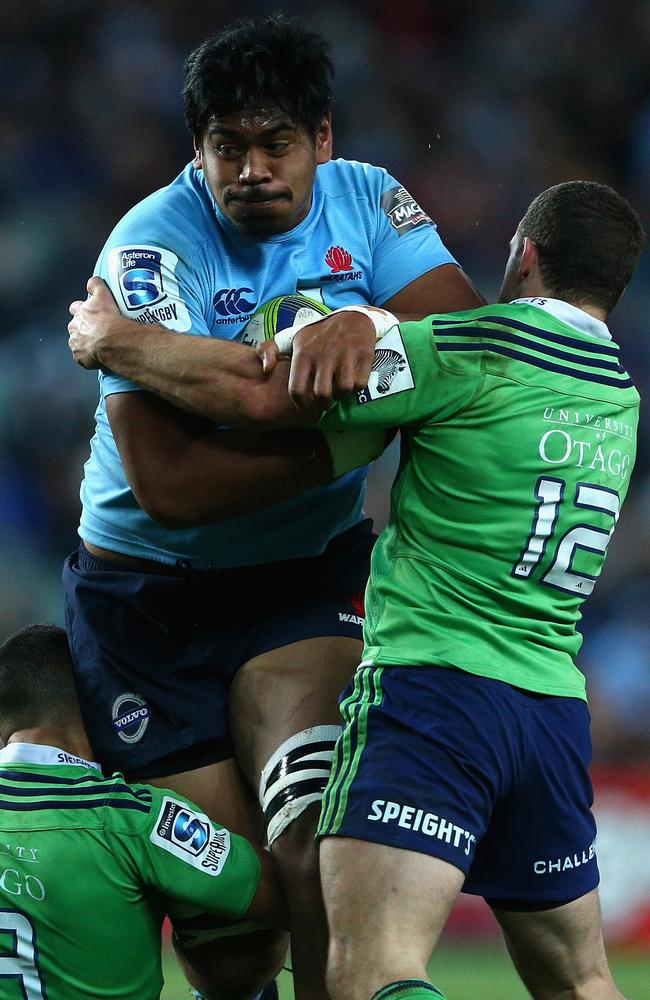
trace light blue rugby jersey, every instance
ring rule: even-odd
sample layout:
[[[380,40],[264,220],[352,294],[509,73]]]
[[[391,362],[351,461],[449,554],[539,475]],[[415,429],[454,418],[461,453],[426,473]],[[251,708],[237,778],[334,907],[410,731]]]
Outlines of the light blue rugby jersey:
[[[382,168],[340,159],[318,166],[312,206],[308,215],[294,230],[260,241],[242,235],[220,211],[199,171],[189,164],[174,182],[138,203],[116,226],[100,256],[96,270],[109,284],[123,314],[144,323],[160,323],[176,331],[234,340],[241,339],[245,324],[255,310],[272,297],[300,291],[318,298],[332,308],[359,302],[382,305],[397,292],[434,267],[455,261],[440,239],[434,224],[403,187]],[[111,393],[138,390],[138,386],[109,372],[101,372],[95,433],[80,492],[83,506],[79,534],[85,540],[114,551],[170,563],[183,558],[200,568],[248,565],[321,553],[330,539],[361,519],[367,470],[357,470],[332,483],[265,510],[197,528],[170,530],[155,523],[138,505],[130,489],[106,415],[105,397]]]

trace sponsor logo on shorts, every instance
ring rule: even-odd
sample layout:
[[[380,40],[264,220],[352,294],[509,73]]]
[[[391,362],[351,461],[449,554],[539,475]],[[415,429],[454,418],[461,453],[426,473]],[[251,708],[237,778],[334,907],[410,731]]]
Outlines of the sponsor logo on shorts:
[[[257,305],[257,301],[252,288],[245,286],[237,288],[223,288],[217,291],[213,298],[213,307],[219,318],[220,325],[242,322],[253,312]]]
[[[592,842],[588,848],[583,849],[581,853],[575,853],[568,856],[537,860],[533,864],[533,870],[536,875],[549,875],[574,869],[589,863],[596,858],[595,842]]]
[[[429,837],[443,841],[457,848],[463,849],[465,855],[469,856],[473,845],[476,841],[475,835],[447,819],[438,815],[420,808],[386,800],[374,800],[371,806],[371,812],[367,815],[367,819],[374,822],[395,823],[401,828],[421,833]]]
[[[395,327],[388,332],[380,341],[376,348],[369,381],[366,387],[357,393],[357,402],[362,405],[371,401],[414,388],[414,381],[399,328]]]
[[[220,874],[230,851],[230,834],[228,830],[214,828],[209,818],[204,814],[196,812],[185,803],[165,795],[156,823],[149,837],[153,843],[198,869],[212,876]]]
[[[399,186],[384,192],[381,199],[381,206],[398,235],[401,236],[422,225],[433,225],[432,220],[404,187]]]
[[[136,743],[142,738],[150,720],[150,710],[144,699],[140,695],[130,692],[126,692],[116,698],[112,707],[112,723],[120,739],[127,743]]]
[[[360,592],[349,599],[349,602],[355,613],[338,612],[340,622],[348,622],[363,626],[365,620],[364,593]]]

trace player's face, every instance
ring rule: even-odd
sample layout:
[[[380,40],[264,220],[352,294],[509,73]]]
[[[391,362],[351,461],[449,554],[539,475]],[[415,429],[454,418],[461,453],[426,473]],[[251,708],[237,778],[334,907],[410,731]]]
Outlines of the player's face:
[[[510,252],[504,274],[501,290],[499,296],[499,303],[506,303],[520,297],[520,293],[522,284],[522,280],[518,272],[522,257],[524,242],[523,237],[517,229],[510,243]]]
[[[211,117],[195,149],[196,153],[195,165],[202,169],[213,196],[224,213],[243,232],[258,239],[289,231],[305,218],[310,208],[317,165],[330,159],[332,144],[330,116],[324,119],[315,138],[280,109],[270,108]]]

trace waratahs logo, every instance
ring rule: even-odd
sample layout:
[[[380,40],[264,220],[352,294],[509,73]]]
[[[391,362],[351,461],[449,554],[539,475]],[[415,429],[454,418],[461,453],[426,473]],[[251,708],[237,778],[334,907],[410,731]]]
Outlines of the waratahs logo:
[[[360,617],[365,617],[365,602],[364,598],[365,596],[363,591],[362,591],[350,598],[350,602],[353,607],[356,614]]]
[[[222,318],[221,322],[231,324],[244,320],[257,307],[257,301],[254,297],[254,291],[249,287],[243,286],[238,288],[223,288],[217,291],[213,298],[213,306],[218,316]]]
[[[352,270],[352,255],[343,247],[337,245],[329,248],[325,256],[325,261],[334,274]]]

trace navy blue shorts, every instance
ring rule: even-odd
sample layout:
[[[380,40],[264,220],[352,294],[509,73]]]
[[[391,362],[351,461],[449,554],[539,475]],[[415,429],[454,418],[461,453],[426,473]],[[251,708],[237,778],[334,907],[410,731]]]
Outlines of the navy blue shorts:
[[[367,840],[443,858],[467,874],[463,891],[498,901],[565,901],[582,895],[597,886],[599,877],[594,845],[596,830],[591,808],[593,798],[588,769],[591,758],[590,719],[586,703],[578,699],[534,694],[499,681],[444,667],[361,667],[340,700],[345,729],[338,742],[330,779],[323,802],[319,833]]]
[[[63,573],[66,621],[84,719],[95,752],[106,768],[120,770],[128,777],[150,778],[192,769],[233,756],[228,723],[228,689],[237,668],[260,654],[304,639],[322,636],[362,637],[363,599],[373,542],[372,521],[366,520],[334,539],[321,556],[212,572],[162,565],[159,572],[140,572],[91,556],[83,546],[66,560]]]

